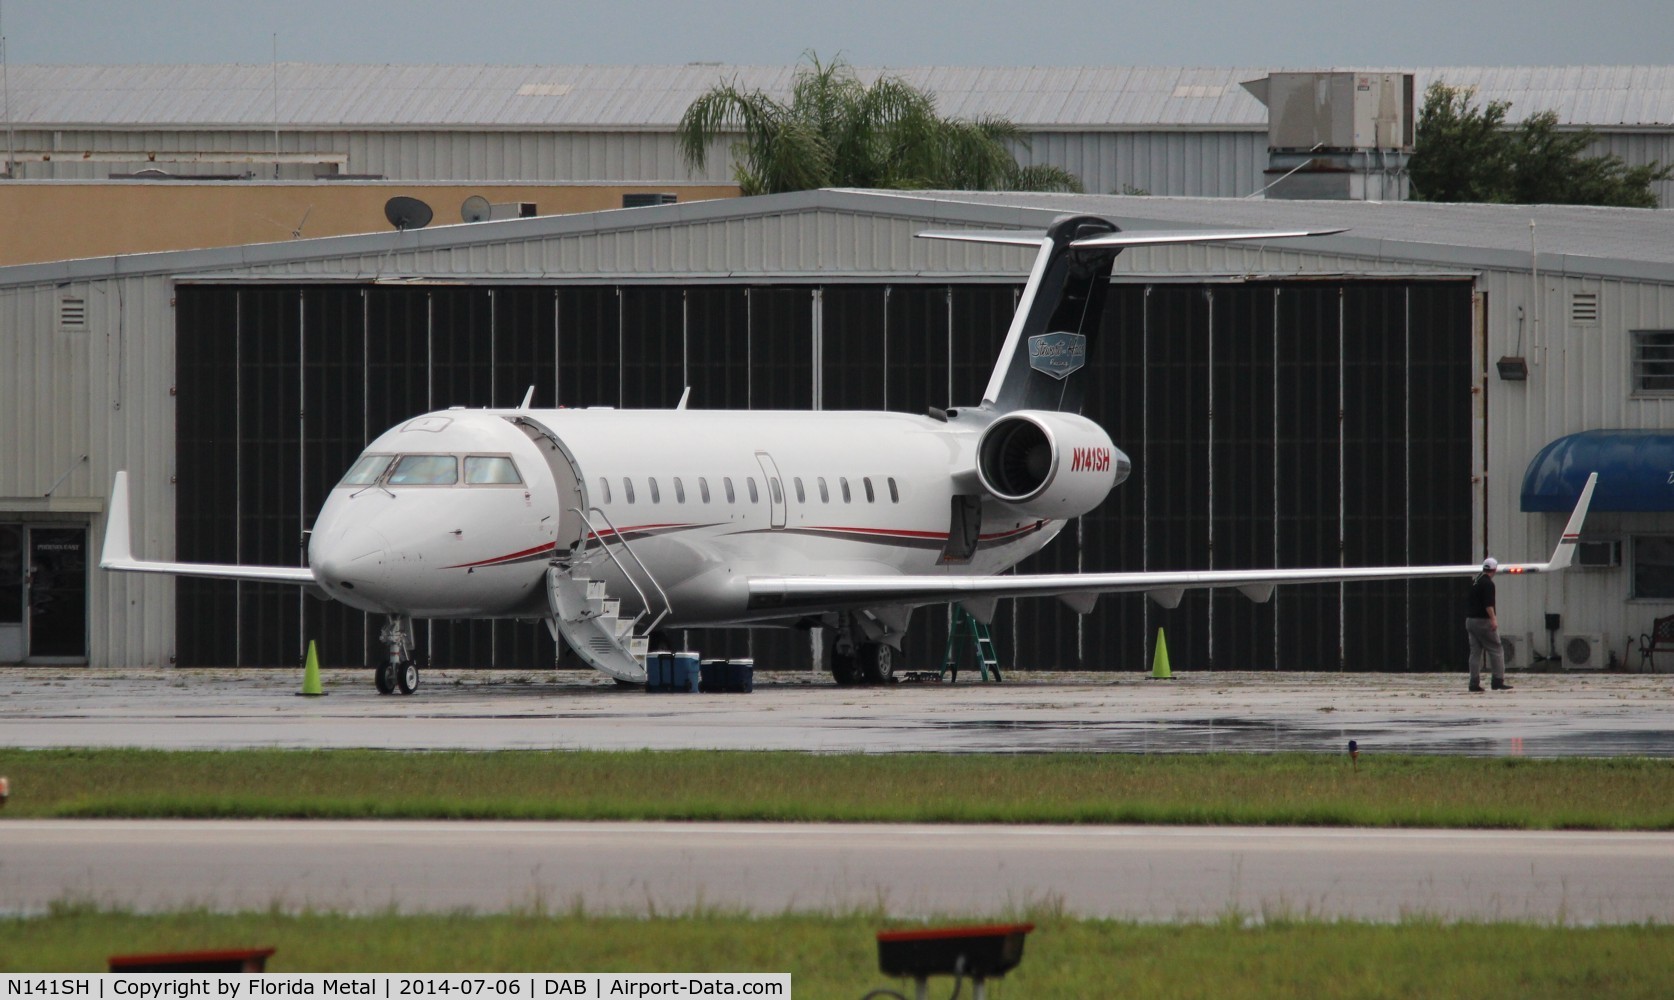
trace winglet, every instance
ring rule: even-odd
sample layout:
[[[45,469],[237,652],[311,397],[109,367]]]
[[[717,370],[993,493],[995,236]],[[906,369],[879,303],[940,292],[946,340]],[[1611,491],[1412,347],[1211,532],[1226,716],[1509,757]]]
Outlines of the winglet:
[[[102,548],[100,566],[109,569],[133,562],[127,472],[123,470],[116,473],[106,518],[106,529]]]
[[[1598,477],[1597,473],[1593,471],[1589,476],[1581,492],[1574,510],[1550,559],[1541,570],[1547,572],[1556,572],[1566,568],[1571,564]]]

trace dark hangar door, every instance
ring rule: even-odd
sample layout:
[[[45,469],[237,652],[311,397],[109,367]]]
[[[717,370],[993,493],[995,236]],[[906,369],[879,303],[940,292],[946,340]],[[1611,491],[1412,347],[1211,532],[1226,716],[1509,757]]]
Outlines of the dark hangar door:
[[[1134,475],[1083,522],[1083,561],[1088,569],[1240,568],[1461,563],[1470,561],[1471,282],[1391,280],[1147,286],[1119,283],[1112,289],[1087,411],[1135,461]],[[1268,604],[1254,604],[1233,589],[1189,593],[1173,611],[1137,598],[1108,598],[1080,624],[1084,668],[1144,669],[1158,628],[1164,628],[1175,669],[1430,670],[1457,667],[1457,582],[1443,581],[1281,587]]]
[[[177,558],[190,561],[300,564],[317,505],[368,440],[405,417],[451,405],[513,407],[534,384],[536,405],[672,406],[686,385],[697,408],[880,408],[908,412],[977,402],[1012,315],[1019,284],[898,284],[807,286],[182,286],[178,289]],[[1074,522],[1021,572],[1469,562],[1471,282],[1400,280],[1113,284],[1085,409],[1135,461],[1135,474],[1095,512]],[[1085,618],[1052,600],[1003,602],[994,629],[1005,667],[1145,670],[1157,627],[1165,627],[1176,669],[1442,669],[1456,666],[1456,586],[1435,582],[1281,588],[1273,603],[1257,606],[1235,592],[1193,592],[1173,611],[1136,596],[1106,598]],[[180,580],[176,654],[183,665],[278,665],[299,662],[308,639],[318,640],[326,664],[374,663],[379,621],[286,587]],[[541,666],[556,652],[545,630],[513,622],[436,622],[419,628],[420,658],[435,666]],[[755,655],[761,663],[806,664],[809,644],[804,634],[695,629],[687,641],[715,655]],[[948,612],[933,607],[915,614],[904,663],[916,669],[940,663]]]

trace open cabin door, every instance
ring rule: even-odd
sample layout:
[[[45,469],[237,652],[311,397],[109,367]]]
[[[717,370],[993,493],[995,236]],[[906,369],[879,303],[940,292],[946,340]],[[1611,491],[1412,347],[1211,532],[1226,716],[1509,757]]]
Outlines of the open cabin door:
[[[555,554],[561,556],[571,552],[582,538],[585,522],[580,513],[590,510],[584,477],[574,457],[555,432],[526,413],[505,418],[524,432],[541,449],[556,488],[557,503],[555,536]]]

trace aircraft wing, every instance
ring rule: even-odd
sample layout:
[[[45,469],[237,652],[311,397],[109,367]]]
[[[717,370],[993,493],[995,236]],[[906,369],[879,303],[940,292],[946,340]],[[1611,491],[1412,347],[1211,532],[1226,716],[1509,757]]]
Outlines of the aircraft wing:
[[[127,473],[119,470],[115,476],[100,563],[100,567],[107,570],[211,578],[312,585],[317,581],[309,567],[281,567],[152,561],[135,558],[132,549]]]
[[[1481,571],[1480,563],[1455,565],[1383,567],[1339,567],[1304,569],[1261,569],[979,576],[899,576],[751,577],[748,581],[750,609],[837,607],[964,602],[979,605],[1002,598],[1031,597],[1058,597],[1085,614],[1100,594],[1146,592],[1166,608],[1176,606],[1185,590],[1234,586],[1256,601],[1267,601],[1275,585],[1469,576]],[[1591,474],[1554,552],[1546,563],[1501,564],[1499,573],[1515,575],[1557,572],[1569,567],[1598,476]]]

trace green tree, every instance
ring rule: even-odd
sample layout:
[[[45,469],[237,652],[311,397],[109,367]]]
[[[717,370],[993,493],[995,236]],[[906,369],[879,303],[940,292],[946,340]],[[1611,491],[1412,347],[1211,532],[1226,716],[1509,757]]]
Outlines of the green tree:
[[[742,90],[735,82],[720,84],[699,97],[685,112],[676,135],[688,168],[703,168],[715,138],[737,136],[731,147],[734,175],[744,194],[752,195],[831,187],[917,189],[1081,191],[1077,178],[1053,166],[1020,167],[1009,144],[1028,145],[1024,132],[1004,118],[988,117],[973,121],[943,118],[936,112],[934,98],[896,77],[884,76],[867,86],[841,58],[825,64],[810,52],[807,65],[798,67],[788,104],[757,90]]]
[[[1510,102],[1496,101],[1477,108],[1469,91],[1437,81],[1428,88],[1417,128],[1416,149],[1408,168],[1414,197],[1425,201],[1603,205],[1653,208],[1659,205],[1651,184],[1674,175],[1674,168],[1655,164],[1630,168],[1615,154],[1593,157],[1584,154],[1597,135],[1591,130],[1559,130],[1557,113],[1549,111],[1533,115],[1514,127],[1505,124]]]

